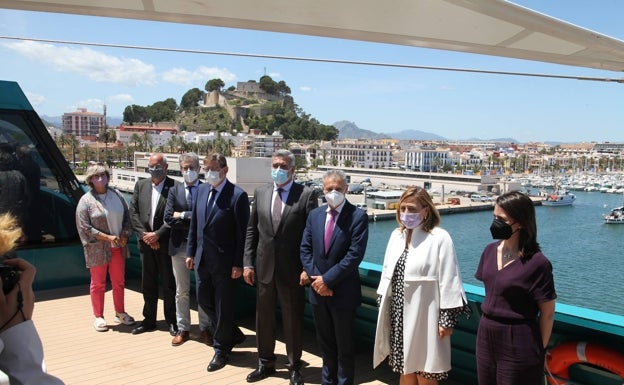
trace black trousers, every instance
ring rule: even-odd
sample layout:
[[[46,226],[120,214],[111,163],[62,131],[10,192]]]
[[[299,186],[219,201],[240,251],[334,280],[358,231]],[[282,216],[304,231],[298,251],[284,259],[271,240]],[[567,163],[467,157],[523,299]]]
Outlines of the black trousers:
[[[142,270],[142,279],[141,288],[144,300],[143,314],[144,322],[149,326],[154,326],[157,318],[157,308],[159,296],[159,283],[162,282],[162,291],[164,306],[164,317],[167,324],[177,324],[175,298],[176,287],[173,272],[171,258],[168,254],[168,246],[162,242],[158,250],[154,250],[142,241],[140,241],[140,251]]]
[[[216,272],[210,271],[203,257],[200,265],[196,267],[196,289],[198,306],[208,315],[211,330],[214,340],[214,349],[216,353],[226,354],[230,353],[236,340],[243,337],[244,333],[240,329],[235,323],[234,316],[236,293],[236,289],[239,283],[231,278],[231,272]]]
[[[315,327],[323,361],[322,374],[322,385],[353,385],[355,372],[355,320],[356,308],[337,308],[329,306],[325,304],[319,305],[312,305]]]

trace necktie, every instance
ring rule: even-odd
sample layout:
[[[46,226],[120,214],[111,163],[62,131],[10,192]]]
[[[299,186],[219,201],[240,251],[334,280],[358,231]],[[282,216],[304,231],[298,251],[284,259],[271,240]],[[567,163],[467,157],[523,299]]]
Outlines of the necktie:
[[[210,215],[214,205],[216,196],[217,194],[217,190],[214,188],[212,188],[210,193],[210,197],[206,208],[206,218],[207,220]]]
[[[275,198],[273,203],[272,216],[273,227],[274,231],[277,230],[279,223],[281,219],[282,210],[282,206],[283,204],[281,195],[284,190],[282,188],[278,188],[277,190],[277,194]]]
[[[336,210],[332,209],[329,212],[331,216],[330,219],[327,224],[325,229],[324,242],[325,251],[327,254],[335,225],[336,220],[336,216],[338,213]]]
[[[194,202],[195,200],[194,194],[195,192],[195,186],[187,186],[188,192],[189,192],[187,196],[187,210],[185,211],[192,211]]]

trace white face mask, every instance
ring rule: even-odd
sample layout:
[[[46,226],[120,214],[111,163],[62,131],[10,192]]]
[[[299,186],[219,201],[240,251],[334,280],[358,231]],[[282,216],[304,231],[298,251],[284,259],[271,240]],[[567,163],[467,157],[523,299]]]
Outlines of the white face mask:
[[[417,227],[421,222],[420,214],[418,213],[400,213],[400,219],[404,226],[408,229],[413,229]]]
[[[221,180],[219,171],[209,171],[205,173],[205,178],[208,183],[214,187],[219,185],[219,184]]]
[[[331,191],[325,194],[325,198],[330,206],[334,208],[339,206],[344,202],[345,198],[344,194],[338,191],[334,190]]]
[[[184,179],[187,184],[193,184],[197,180],[199,175],[197,171],[193,170],[187,170],[183,175]]]

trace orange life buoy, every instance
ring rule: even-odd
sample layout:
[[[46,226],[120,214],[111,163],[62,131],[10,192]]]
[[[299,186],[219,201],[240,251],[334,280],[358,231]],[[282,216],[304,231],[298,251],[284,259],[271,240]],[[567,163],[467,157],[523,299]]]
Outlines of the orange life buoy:
[[[546,358],[546,370],[553,376],[549,376],[548,380],[551,385],[563,385],[567,382],[556,379],[569,379],[569,367],[574,364],[581,363],[588,363],[618,375],[624,378],[624,354],[620,352],[609,349],[602,346],[585,342],[565,342],[550,350]]]

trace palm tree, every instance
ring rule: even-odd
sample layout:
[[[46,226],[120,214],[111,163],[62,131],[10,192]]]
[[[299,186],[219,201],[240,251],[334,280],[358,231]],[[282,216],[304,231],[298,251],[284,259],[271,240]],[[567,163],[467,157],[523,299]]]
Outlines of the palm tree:
[[[134,150],[136,151],[138,147],[142,140],[140,136],[136,133],[133,133],[130,139],[134,144]]]
[[[73,165],[76,165],[76,151],[79,144],[79,142],[76,137],[75,135],[71,134],[68,139],[67,139],[72,151],[72,159]]]

